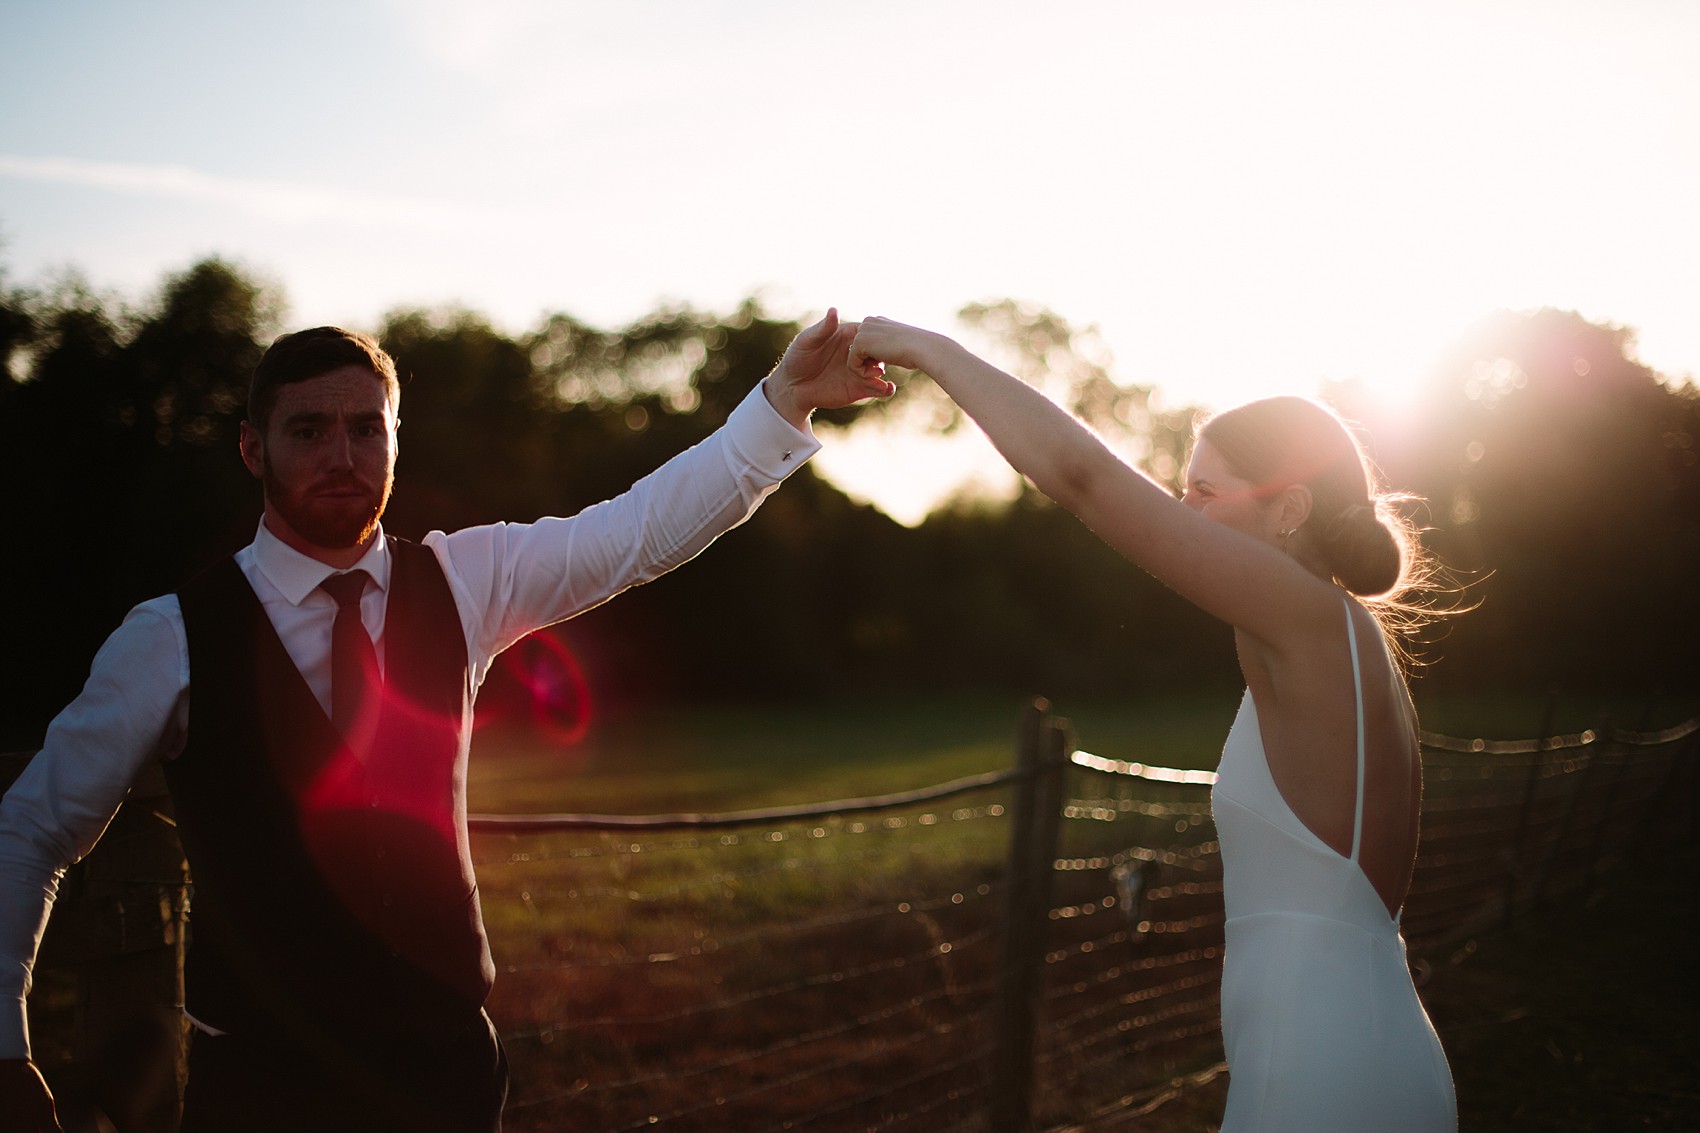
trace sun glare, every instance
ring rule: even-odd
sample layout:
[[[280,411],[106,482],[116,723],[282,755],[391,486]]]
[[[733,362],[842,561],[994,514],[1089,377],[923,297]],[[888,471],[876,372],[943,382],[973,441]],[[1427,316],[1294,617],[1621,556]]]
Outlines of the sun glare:
[[[1014,498],[1020,483],[1014,473],[977,429],[967,424],[949,433],[913,431],[907,427],[871,422],[852,429],[817,428],[826,444],[813,461],[824,476],[857,502],[873,505],[904,526],[918,526],[934,509],[955,498],[995,501]]]

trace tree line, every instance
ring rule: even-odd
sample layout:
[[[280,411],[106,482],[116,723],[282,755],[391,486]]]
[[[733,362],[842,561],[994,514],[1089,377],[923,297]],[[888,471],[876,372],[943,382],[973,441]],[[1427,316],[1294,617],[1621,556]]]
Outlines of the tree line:
[[[599,705],[641,709],[692,700],[746,701],[984,691],[1091,699],[1233,684],[1231,635],[1113,554],[1075,520],[1028,488],[1010,504],[954,503],[910,529],[853,500],[805,467],[748,522],[684,569],[555,629]],[[1548,310],[1483,319],[1395,416],[1359,382],[1329,387],[1326,397],[1366,428],[1374,456],[1393,484],[1425,497],[1425,541],[1452,568],[1466,612],[1435,622],[1422,680],[1437,689],[1564,689],[1593,698],[1695,689],[1700,661],[1700,395],[1635,361],[1631,331]],[[0,744],[28,748],[81,685],[94,650],[134,603],[169,590],[252,537],[261,500],[235,449],[250,371],[281,323],[282,295],[228,262],[210,258],[166,279],[152,299],[134,306],[76,281],[0,288],[0,503],[7,538]],[[393,311],[376,331],[404,375],[400,463],[386,529],[406,538],[477,523],[569,514],[615,493],[714,429],[777,359],[799,326],[750,300],[728,313],[669,307],[612,331],[557,313],[514,337],[467,309]],[[1155,408],[1152,388],[1118,381],[1090,334],[1052,312],[1007,302],[966,307],[962,317],[1002,345],[1005,362],[1075,409],[1121,450],[1169,482],[1178,478],[1196,413]],[[501,670],[484,697],[498,709],[526,674]],[[874,405],[822,415],[838,426],[893,409]],[[930,384],[899,373],[905,399],[937,397]],[[937,428],[965,427],[943,400],[934,403]]]

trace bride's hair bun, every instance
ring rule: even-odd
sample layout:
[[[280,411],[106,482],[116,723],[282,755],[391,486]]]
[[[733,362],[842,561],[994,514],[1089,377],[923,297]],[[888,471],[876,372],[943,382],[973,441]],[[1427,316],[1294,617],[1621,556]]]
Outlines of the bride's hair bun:
[[[1389,593],[1397,587],[1405,572],[1405,555],[1402,541],[1391,524],[1385,521],[1375,504],[1348,505],[1320,528],[1320,549],[1335,580],[1349,591],[1360,596],[1373,597]]]

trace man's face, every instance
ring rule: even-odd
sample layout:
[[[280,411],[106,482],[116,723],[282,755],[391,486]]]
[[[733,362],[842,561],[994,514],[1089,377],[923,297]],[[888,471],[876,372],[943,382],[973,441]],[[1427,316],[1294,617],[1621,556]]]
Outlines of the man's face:
[[[266,526],[288,545],[307,554],[363,547],[371,538],[388,501],[393,481],[398,421],[381,379],[361,366],[346,366],[305,381],[280,386],[264,434],[248,423],[242,425],[241,448],[245,465],[264,485]]]

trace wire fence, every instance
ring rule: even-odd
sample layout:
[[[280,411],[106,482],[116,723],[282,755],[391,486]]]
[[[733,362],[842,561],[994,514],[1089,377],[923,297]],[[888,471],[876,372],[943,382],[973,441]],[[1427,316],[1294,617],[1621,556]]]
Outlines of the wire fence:
[[[1220,860],[1207,797],[1214,773],[1155,767],[1076,750],[1064,724],[1038,705],[1024,721],[1014,767],[913,792],[806,807],[700,815],[471,816],[483,908],[500,974],[491,1003],[514,1069],[508,1129],[926,1131],[1086,1130],[1120,1123],[1222,1073],[1218,994],[1223,934]],[[1577,896],[1670,831],[1691,838],[1700,783],[1700,719],[1655,733],[1600,729],[1509,743],[1424,734],[1423,836],[1402,923],[1419,981],[1471,937],[1547,902]],[[61,1079],[110,1060],[114,1041],[135,1044],[138,1013],[149,1021],[154,1072],[129,1128],[168,1128],[183,1061],[170,1053],[180,1029],[185,880],[159,792],[138,788],[97,852],[66,882],[30,1007],[38,1036],[76,1029],[55,1055]]]
[[[1146,766],[1074,750],[1058,722],[1039,713],[1028,723],[1016,769],[908,795],[741,815],[474,817],[481,891],[501,974],[492,1006],[516,1071],[507,1122],[515,1130],[979,1130],[1083,1128],[1153,1106],[1222,1072],[1218,997],[1223,927],[1220,860],[1207,800],[1213,773]],[[1698,720],[1658,733],[1592,731],[1509,743],[1424,734],[1424,831],[1403,925],[1418,976],[1459,942],[1544,902],[1586,890],[1665,821],[1693,821]]]

